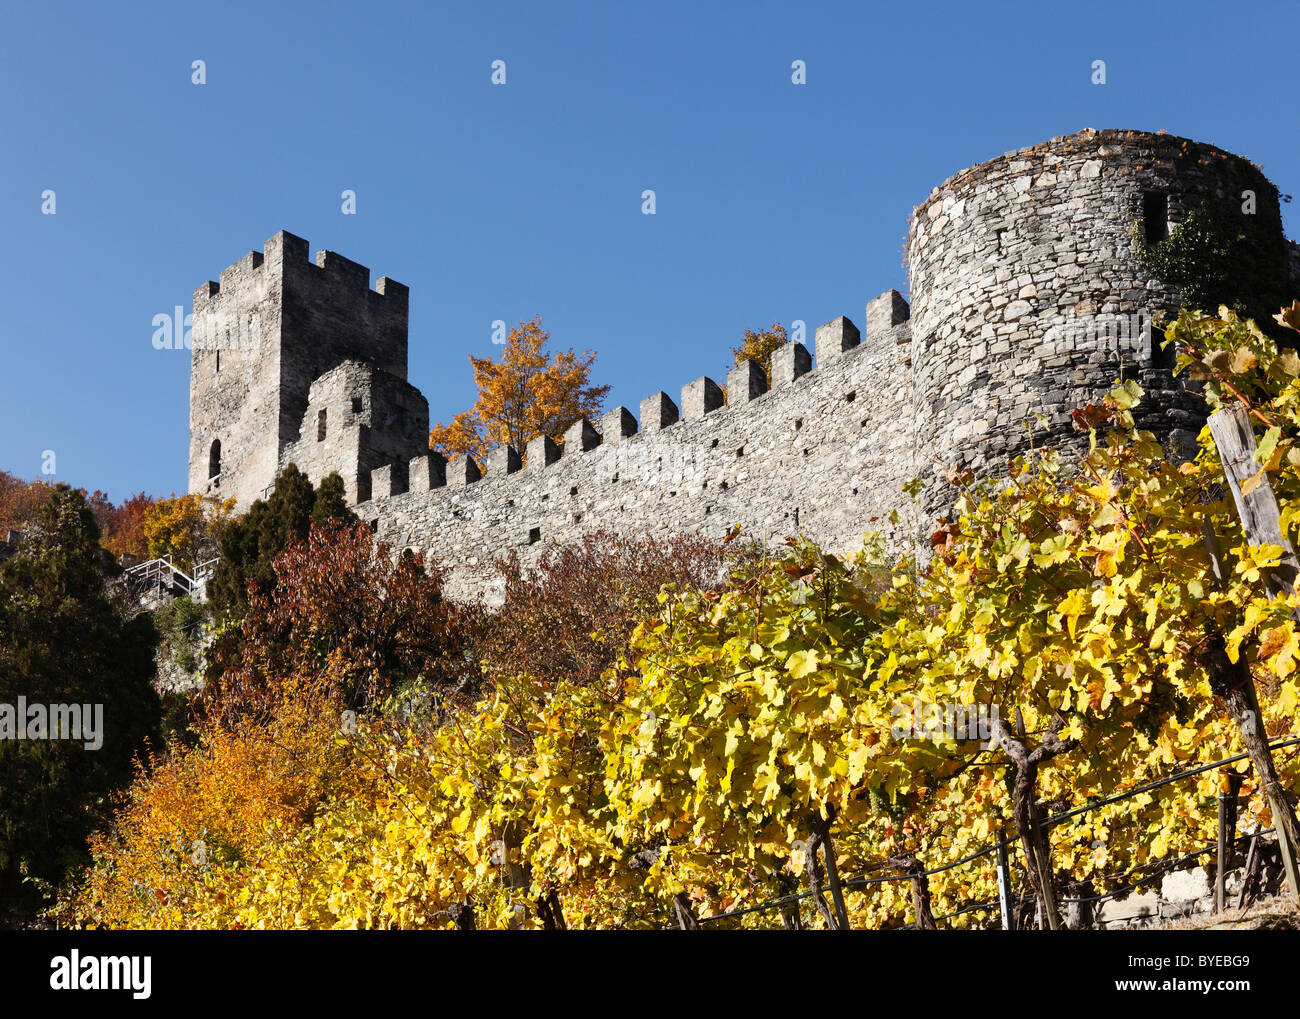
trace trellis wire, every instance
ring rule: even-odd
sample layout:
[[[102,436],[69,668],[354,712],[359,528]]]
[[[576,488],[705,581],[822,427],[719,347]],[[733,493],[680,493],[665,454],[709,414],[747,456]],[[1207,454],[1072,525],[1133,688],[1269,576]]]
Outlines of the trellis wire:
[[[1245,752],[1224,759],[1196,767],[1078,807],[1042,820],[1039,827],[1046,829],[1088,812],[1248,758]],[[840,881],[842,887],[863,887],[871,884],[912,880],[918,877],[926,878],[974,861],[1016,841],[1016,837],[1008,836],[962,858],[913,874],[860,876]],[[1125,886],[1091,897],[1062,897],[1059,902],[1082,904],[1112,898],[1131,891],[1157,877],[1215,849],[1215,844],[1177,858],[1165,866]],[[697,919],[701,924],[779,909],[812,897],[814,893],[810,890],[794,893],[750,906]],[[935,918],[935,922],[998,906],[998,900],[972,906]],[[1289,736],[1270,743],[1270,750],[1277,750],[1300,744],[1300,736]],[[1275,831],[1268,829],[1238,837],[1232,844]],[[1014,901],[1018,904],[1031,900],[1019,896]],[[907,929],[914,926],[910,924],[897,929]]]

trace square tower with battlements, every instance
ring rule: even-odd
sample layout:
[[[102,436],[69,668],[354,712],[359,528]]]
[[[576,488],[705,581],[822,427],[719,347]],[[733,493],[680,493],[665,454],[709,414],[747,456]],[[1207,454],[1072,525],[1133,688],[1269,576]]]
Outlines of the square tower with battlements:
[[[241,511],[269,491],[278,472],[292,461],[315,482],[334,470],[342,475],[351,502],[368,497],[369,470],[401,457],[412,457],[428,449],[428,404],[407,381],[408,287],[383,276],[371,290],[367,268],[330,251],[319,251],[313,263],[305,240],[282,230],[266,242],[261,253],[252,252],[195,291],[191,359],[189,491],[224,499],[234,496]]]

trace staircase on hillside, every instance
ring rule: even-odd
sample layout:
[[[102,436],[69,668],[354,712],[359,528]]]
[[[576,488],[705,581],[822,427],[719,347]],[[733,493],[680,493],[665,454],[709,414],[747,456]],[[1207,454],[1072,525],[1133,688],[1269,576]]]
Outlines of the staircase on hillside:
[[[217,559],[213,558],[198,564],[192,577],[174,564],[171,554],[140,563],[125,570],[125,578],[129,589],[138,601],[152,605],[161,605],[183,595],[188,595],[197,601],[206,601],[206,583],[212,576]]]

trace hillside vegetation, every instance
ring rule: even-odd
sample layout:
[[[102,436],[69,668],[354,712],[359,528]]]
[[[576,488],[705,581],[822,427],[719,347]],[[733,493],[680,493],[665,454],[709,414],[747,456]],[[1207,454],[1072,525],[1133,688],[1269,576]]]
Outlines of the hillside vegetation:
[[[1052,828],[1042,848],[1030,837],[1037,818],[1244,751],[1243,822],[1296,835],[1290,795],[1300,777],[1295,748],[1260,757],[1260,739],[1297,733],[1300,595],[1266,588],[1282,548],[1247,545],[1208,429],[1193,460],[1180,462],[1133,422],[1142,388],[1122,379],[1102,403],[1075,412],[1087,451],[1035,450],[981,482],[953,469],[959,496],[950,518],[937,522],[925,562],[885,560],[871,540],[856,557],[838,558],[795,536],[779,549],[756,549],[732,531],[722,546],[690,538],[670,548],[607,537],[545,559],[534,572],[506,563],[508,601],[495,616],[446,602],[435,565],[375,545],[367,527],[320,519],[289,543],[224,627],[199,706],[194,746],[175,744],[142,769],[115,821],[93,838],[94,859],[56,911],[61,922],[110,927],[653,927],[703,921],[826,883],[826,861],[843,877],[896,874],[960,859],[1006,833],[1018,837],[1017,888],[1048,902],[1065,886],[1099,893],[1214,840],[1219,776],[1212,772],[1078,815]],[[1300,500],[1300,358],[1224,308],[1218,315],[1184,312],[1168,331],[1182,370],[1203,381],[1210,406],[1244,405],[1257,426],[1259,474],[1277,495],[1284,532],[1294,540]],[[848,886],[841,916],[822,896],[713,921],[714,926],[900,926],[917,920],[917,901],[907,881]],[[990,856],[931,876],[928,890],[935,915],[998,898]],[[937,724],[956,705],[991,723],[976,739]],[[1274,769],[1284,794],[1279,817],[1261,787]],[[977,911],[952,918],[952,927],[991,922]],[[1300,327],[1300,304],[1278,316],[1285,328]]]

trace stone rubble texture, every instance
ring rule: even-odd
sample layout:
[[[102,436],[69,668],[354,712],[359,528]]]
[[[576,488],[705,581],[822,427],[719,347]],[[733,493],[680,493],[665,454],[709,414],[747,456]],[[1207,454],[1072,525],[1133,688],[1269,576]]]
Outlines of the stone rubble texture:
[[[569,541],[594,528],[663,535],[692,529],[721,537],[735,523],[750,537],[774,543],[800,532],[835,552],[851,553],[867,531],[879,531],[894,551],[917,551],[921,526],[951,503],[945,470],[958,463],[987,475],[1030,446],[1026,420],[1042,414],[1033,443],[1078,443],[1068,412],[1101,397],[1121,374],[1146,389],[1142,424],[1173,443],[1190,443],[1205,416],[1200,397],[1169,370],[1172,360],[1133,319],[1177,310],[1178,294],[1140,269],[1137,254],[1146,193],[1163,194],[1170,227],[1204,200],[1240,204],[1243,189],[1257,192],[1257,213],[1243,227],[1265,241],[1282,238],[1277,189],[1249,161],[1182,138],[1137,132],[1087,130],[1003,155],[951,177],[914,210],[909,233],[910,305],[892,289],[866,305],[863,330],[842,315],[816,330],[813,353],[793,342],[773,353],[770,379],[752,362],[732,370],[721,385],[706,377],[641,401],[638,416],[622,406],[571,426],[561,444],[543,436],[521,451],[499,449],[483,465],[464,458],[449,463],[427,449],[428,402],[406,379],[408,290],[385,278],[371,291],[368,269],[327,251],[310,263],[306,241],[283,232],[196,291],[191,383],[190,492],[236,497],[243,510],[292,462],[315,481],[337,470],[357,511],[392,548],[423,550],[441,565],[452,598],[499,598],[493,562],[514,548],[527,566],[550,541]],[[1300,247],[1291,242],[1278,273],[1296,293]],[[918,504],[901,490],[915,476],[927,481]],[[210,479],[212,443],[220,442],[220,477]]]

